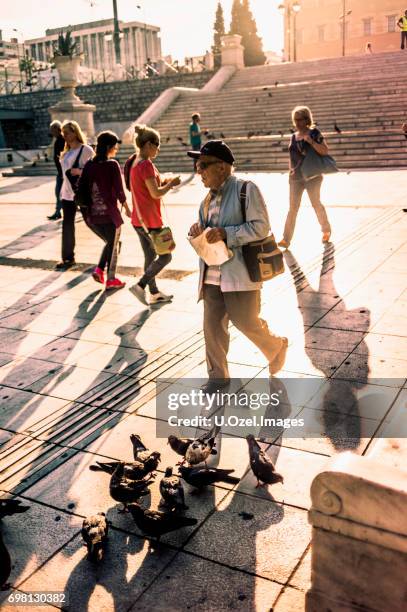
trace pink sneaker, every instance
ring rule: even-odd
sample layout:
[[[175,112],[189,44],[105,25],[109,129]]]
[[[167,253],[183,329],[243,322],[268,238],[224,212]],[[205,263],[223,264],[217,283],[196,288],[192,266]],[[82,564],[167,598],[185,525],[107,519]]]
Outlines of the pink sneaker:
[[[93,270],[92,275],[93,279],[97,282],[103,284],[104,284],[104,273],[102,269],[98,267],[97,267]]]
[[[124,287],[125,287],[126,283],[117,278],[113,278],[115,279],[110,279],[106,281],[106,290],[113,289],[120,289]]]

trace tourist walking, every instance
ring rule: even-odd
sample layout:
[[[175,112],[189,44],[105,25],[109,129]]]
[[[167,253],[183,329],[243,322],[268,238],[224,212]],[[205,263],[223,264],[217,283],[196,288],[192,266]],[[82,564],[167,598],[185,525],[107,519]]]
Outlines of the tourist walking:
[[[54,213],[46,217],[50,220],[58,220],[62,218],[61,211],[62,206],[61,204],[60,193],[63,181],[62,166],[61,168],[60,157],[65,145],[65,141],[63,136],[61,126],[62,126],[61,121],[55,120],[50,123],[50,135],[54,138],[53,149],[53,158],[57,173],[55,187],[56,207]]]
[[[171,189],[180,184],[180,176],[162,180],[153,160],[157,157],[160,147],[160,136],[158,132],[150,127],[143,125],[135,125],[137,155],[132,164],[130,171],[130,183],[133,207],[131,220],[134,228],[138,235],[144,255],[144,273],[138,283],[130,289],[144,305],[170,301],[173,296],[165,294],[158,289],[155,278],[158,274],[171,260],[171,253],[157,255],[151,235],[163,228],[163,223],[161,211],[163,196]],[[147,302],[146,291],[147,285],[150,293],[149,303]]]
[[[189,126],[190,143],[193,151],[200,151],[202,145],[201,140],[200,115],[199,113],[194,113],[191,118],[192,120]],[[196,171],[196,159],[194,159],[194,171]]]
[[[123,186],[121,172],[119,164],[114,158],[117,153],[120,142],[116,134],[110,131],[104,131],[97,136],[96,156],[86,163],[79,181],[78,192],[79,198],[88,204],[86,215],[88,224],[91,230],[104,241],[105,245],[102,251],[98,264],[95,268],[92,275],[95,281],[103,284],[105,283],[104,272],[107,267],[106,290],[113,289],[119,289],[125,286],[125,283],[116,277],[117,259],[121,227],[123,220],[118,207],[118,200],[125,209],[127,214],[131,217],[131,212],[127,204]]]
[[[63,181],[60,194],[63,214],[62,229],[62,258],[55,268],[59,270],[65,270],[71,267],[75,264],[75,219],[77,206],[74,201],[75,194],[74,190],[78,182],[83,168],[87,161],[93,157],[94,153],[93,149],[85,143],[85,138],[77,121],[65,121],[62,125],[62,131],[65,142],[65,148],[61,155],[61,164],[63,177]]]
[[[307,106],[296,106],[292,112],[292,121],[297,131],[292,135],[289,147],[290,162],[289,179],[289,210],[285,224],[283,238],[278,244],[282,247],[289,248],[294,231],[298,212],[303,194],[306,189],[321,227],[323,244],[330,241],[331,230],[326,211],[320,200],[320,195],[323,178],[322,174],[306,181],[301,175],[301,165],[311,147],[319,155],[328,155],[328,147],[321,132],[315,127],[311,111]]]
[[[400,17],[397,23],[401,31],[401,50],[404,50],[407,46],[407,10],[406,10],[403,16]]]
[[[269,363],[269,372],[271,376],[280,370],[284,364],[288,343],[287,338],[277,336],[271,333],[266,322],[259,317],[262,283],[251,281],[243,256],[242,245],[266,238],[270,231],[270,224],[264,200],[258,187],[252,182],[247,182],[246,203],[246,222],[243,218],[240,195],[244,181],[233,176],[234,157],[229,147],[221,140],[207,141],[199,152],[190,151],[187,155],[197,159],[197,171],[201,176],[204,186],[210,190],[199,210],[199,221],[192,226],[189,232],[192,237],[198,237],[207,227],[211,228],[205,236],[209,244],[224,241],[234,255],[220,266],[207,266],[201,258],[198,298],[204,300],[204,332],[209,380],[202,389],[207,393],[215,393],[218,389],[226,387],[230,381],[227,359],[230,338],[228,328],[229,320],[262,351]]]

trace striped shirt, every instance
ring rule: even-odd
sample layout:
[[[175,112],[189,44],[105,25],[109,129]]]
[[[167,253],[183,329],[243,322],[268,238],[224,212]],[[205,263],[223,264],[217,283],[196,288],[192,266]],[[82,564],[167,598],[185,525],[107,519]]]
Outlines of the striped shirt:
[[[209,204],[206,227],[219,227],[219,215],[222,197],[222,189],[225,183],[223,183],[221,187],[216,192],[211,190],[211,195],[212,197]],[[220,266],[212,265],[206,268],[204,279],[205,284],[217,285],[220,286],[221,282],[221,271]]]

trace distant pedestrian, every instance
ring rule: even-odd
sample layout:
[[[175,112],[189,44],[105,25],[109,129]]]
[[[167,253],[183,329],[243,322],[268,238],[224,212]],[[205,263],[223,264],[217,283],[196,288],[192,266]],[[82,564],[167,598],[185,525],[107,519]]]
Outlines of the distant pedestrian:
[[[372,54],[373,52],[372,47],[372,43],[368,42],[366,44],[366,48],[365,50],[366,54]]]
[[[55,120],[50,123],[50,131],[51,135],[54,139],[53,148],[53,159],[56,167],[57,173],[55,188],[56,205],[55,212],[47,217],[50,220],[58,220],[62,218],[61,211],[62,206],[60,198],[60,193],[63,181],[62,166],[61,168],[60,157],[65,145],[65,141],[61,129],[62,125],[60,121]]]
[[[87,161],[93,157],[94,153],[93,149],[89,145],[85,144],[85,137],[79,125],[76,121],[65,121],[62,125],[62,131],[65,142],[65,148],[61,155],[61,164],[63,176],[63,181],[60,194],[63,214],[62,229],[62,259],[56,266],[56,270],[65,270],[71,267],[75,264],[75,259],[74,255],[75,247],[75,219],[77,207],[74,201],[75,194],[74,189],[74,182],[78,182],[83,168]]]
[[[407,45],[407,10],[406,10],[403,16],[400,17],[397,23],[401,31],[401,50],[404,50]]]
[[[165,294],[158,290],[155,279],[157,275],[165,266],[169,264],[172,258],[171,254],[157,255],[150,233],[161,229],[163,225],[161,213],[162,197],[171,189],[180,184],[180,176],[162,180],[153,162],[159,153],[160,145],[160,134],[155,130],[144,125],[135,125],[135,131],[137,135],[135,143],[139,153],[134,160],[130,172],[130,182],[133,206],[132,217],[132,224],[139,237],[144,254],[144,274],[136,285],[130,289],[143,304],[148,305],[145,290],[148,285],[150,293],[150,304],[170,301],[173,296]]]
[[[326,211],[320,200],[320,194],[323,176],[320,175],[305,181],[302,176],[300,167],[308,151],[312,147],[318,155],[328,155],[328,147],[321,132],[315,125],[310,109],[305,106],[296,106],[292,112],[292,120],[296,130],[292,135],[289,147],[290,162],[289,181],[290,193],[289,210],[285,224],[283,239],[278,243],[280,247],[289,248],[294,231],[298,212],[303,194],[306,189],[321,227],[323,243],[330,242],[331,230]]]
[[[119,163],[113,159],[117,152],[120,142],[116,134],[110,131],[104,131],[97,136],[96,156],[87,162],[80,178],[78,189],[79,194],[86,194],[88,205],[87,219],[90,229],[106,243],[103,250],[98,264],[94,270],[92,275],[95,281],[104,284],[104,272],[107,267],[106,290],[113,289],[120,289],[126,284],[116,277],[117,258],[121,228],[123,220],[117,204],[118,200],[125,208],[127,215],[131,218],[131,212],[127,204],[122,179]]]
[[[199,113],[194,113],[192,116],[192,120],[189,126],[190,142],[192,151],[200,151],[202,145],[201,142],[201,133],[202,135],[200,124],[200,120],[201,118]],[[196,159],[194,159],[194,171],[196,171]]]

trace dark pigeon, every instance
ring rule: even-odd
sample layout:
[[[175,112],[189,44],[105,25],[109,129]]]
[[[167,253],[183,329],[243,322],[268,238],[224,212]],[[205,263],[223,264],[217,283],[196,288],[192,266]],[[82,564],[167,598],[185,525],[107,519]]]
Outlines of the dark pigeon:
[[[189,508],[185,504],[185,496],[183,487],[178,476],[173,474],[173,470],[172,467],[167,467],[164,476],[160,482],[159,486],[162,499],[162,505],[169,509],[180,510],[185,510]]]
[[[149,458],[150,454],[149,450],[143,443],[139,435],[135,434],[130,434],[130,440],[132,444],[133,450],[133,457],[135,461],[139,461],[143,462]]]
[[[201,489],[209,485],[215,484],[217,482],[222,482],[230,484],[237,484],[241,479],[229,475],[235,471],[233,469],[201,468],[193,468],[180,466],[179,469],[180,476],[190,485],[198,489]]]
[[[148,486],[154,482],[153,478],[148,479],[132,480],[127,479],[124,474],[124,462],[120,462],[116,468],[110,479],[109,490],[111,497],[116,501],[122,503],[124,507],[121,512],[126,511],[128,504],[137,502],[140,497],[149,494]]]
[[[262,486],[279,482],[284,483],[283,476],[275,471],[275,467],[272,461],[262,449],[252,434],[246,436],[249,448],[249,452],[250,466],[257,480],[256,488]]]
[[[139,504],[132,504],[128,506],[128,508],[138,528],[146,534],[153,537],[156,537],[159,542],[161,536],[169,532],[180,529],[184,527],[196,525],[198,521],[194,518],[185,517],[174,512],[164,512],[156,510],[143,509]]]

